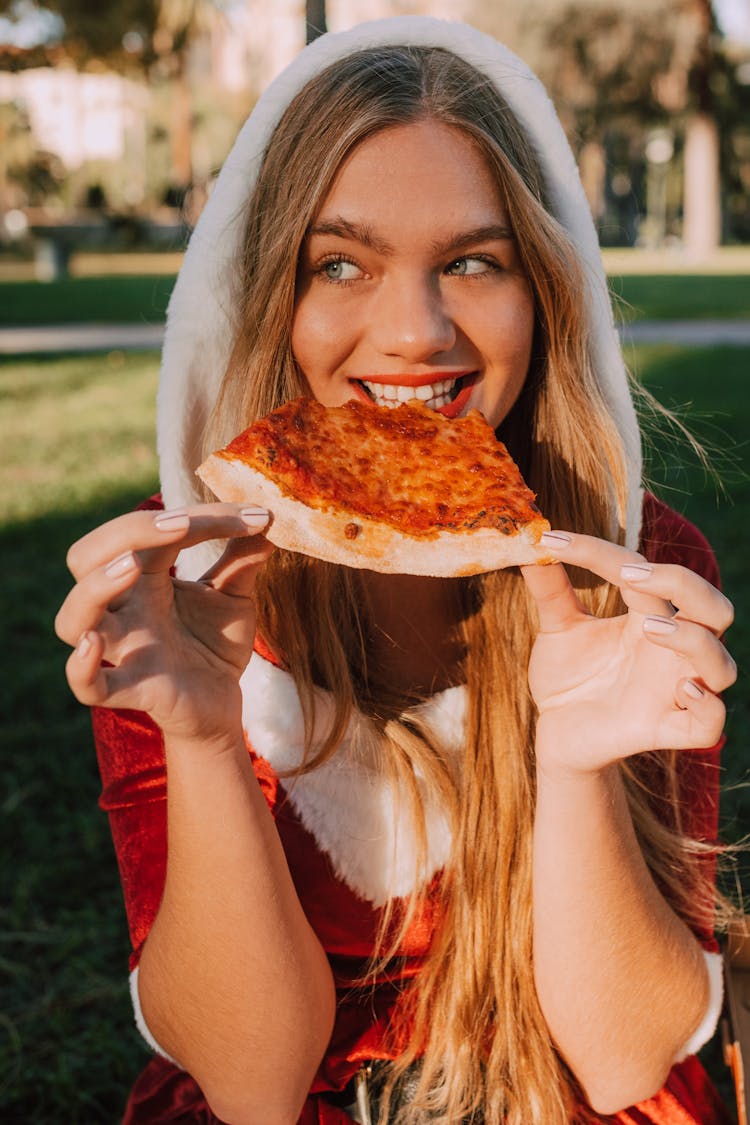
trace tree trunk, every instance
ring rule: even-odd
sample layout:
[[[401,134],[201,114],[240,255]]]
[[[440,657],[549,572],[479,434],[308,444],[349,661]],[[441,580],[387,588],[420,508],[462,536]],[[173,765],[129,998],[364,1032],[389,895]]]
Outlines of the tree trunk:
[[[325,0],[306,0],[305,8],[306,14],[306,43],[308,44],[327,31],[326,16],[326,5]]]
[[[688,120],[685,139],[684,164],[684,201],[683,240],[686,256],[695,262],[707,259],[719,247],[721,230],[720,197],[719,139],[717,123],[712,115],[697,112]]]
[[[605,209],[606,157],[603,146],[598,141],[589,141],[584,145],[579,154],[578,161],[579,171],[582,183],[594,221],[598,228],[604,216]]]
[[[688,119],[685,137],[683,205],[683,240],[686,256],[695,261],[705,260],[718,248],[721,236],[721,180],[719,135],[711,77],[716,63],[712,38],[715,28],[711,0],[696,0],[701,26],[701,33],[690,81],[695,98],[696,110]]]
[[[188,63],[183,52],[180,58],[178,70],[174,80],[174,94],[172,106],[171,127],[172,177],[175,187],[187,189],[190,185],[192,180],[192,97],[188,72]]]

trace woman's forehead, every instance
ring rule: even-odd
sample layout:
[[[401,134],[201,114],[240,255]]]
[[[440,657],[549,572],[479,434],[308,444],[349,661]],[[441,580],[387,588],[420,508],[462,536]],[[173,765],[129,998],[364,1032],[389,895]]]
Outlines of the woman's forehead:
[[[474,139],[458,128],[430,118],[403,125],[391,126],[360,142],[343,162],[311,225],[315,230],[340,219],[375,228],[378,218],[389,225],[405,210],[461,227],[467,223],[477,226],[494,225],[507,219],[504,199],[497,177]]]

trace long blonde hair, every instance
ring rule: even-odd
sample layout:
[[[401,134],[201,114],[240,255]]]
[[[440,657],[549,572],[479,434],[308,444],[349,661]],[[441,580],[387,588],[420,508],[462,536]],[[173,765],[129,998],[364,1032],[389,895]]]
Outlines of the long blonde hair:
[[[373,659],[366,643],[372,627],[360,573],[280,551],[272,557],[258,584],[259,629],[285,660],[297,683],[311,731],[315,684],[332,692],[336,717],[323,746],[311,751],[302,769],[312,769],[335,753],[353,707],[365,712],[380,740],[382,768],[412,806],[423,867],[426,851],[425,819],[418,782],[444,806],[452,828],[452,851],[437,890],[440,920],[423,971],[401,1005],[407,1040],[393,1066],[393,1082],[417,1057],[421,1059],[419,1086],[403,1122],[458,1122],[481,1110],[486,1120],[518,1125],[564,1125],[586,1117],[573,1079],[556,1052],[536,998],[532,966],[531,843],[535,798],[534,736],[535,714],[525,675],[535,631],[534,610],[518,572],[504,571],[457,581],[463,608],[461,636],[469,704],[465,746],[457,769],[411,707],[415,703]],[[539,167],[525,135],[493,83],[445,49],[388,47],[357,52],[320,73],[289,105],[270,143],[251,199],[237,278],[235,343],[212,426],[206,436],[206,453],[261,415],[306,390],[289,346],[297,263],[302,242],[343,161],[359,142],[382,129],[430,116],[471,136],[500,184],[535,300],[536,324],[532,364],[521,397],[499,430],[553,525],[621,541],[628,488],[623,444],[606,406],[589,350],[584,288],[575,249],[548,208]],[[681,835],[674,757],[653,755],[623,768],[633,818],[647,863],[675,909],[690,923],[704,921],[714,892],[701,874],[700,847]],[[389,903],[384,911],[375,965],[395,953],[417,907],[417,894],[408,902]],[[578,575],[581,600],[598,615],[621,609],[616,590]]]

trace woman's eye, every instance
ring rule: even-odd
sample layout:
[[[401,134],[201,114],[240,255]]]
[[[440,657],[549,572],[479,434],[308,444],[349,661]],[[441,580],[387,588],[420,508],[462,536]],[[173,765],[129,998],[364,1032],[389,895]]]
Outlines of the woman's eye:
[[[327,280],[334,281],[347,281],[354,280],[361,275],[361,270],[352,262],[342,259],[334,259],[323,263],[320,268],[320,271]]]
[[[465,276],[476,275],[491,271],[497,268],[490,260],[477,256],[466,256],[455,260],[447,267],[446,272],[452,275]]]

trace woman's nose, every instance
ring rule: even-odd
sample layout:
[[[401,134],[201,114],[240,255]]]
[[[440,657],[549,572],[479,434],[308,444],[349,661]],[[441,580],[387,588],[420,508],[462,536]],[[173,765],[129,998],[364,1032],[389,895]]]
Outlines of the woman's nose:
[[[378,296],[371,329],[373,342],[382,355],[398,356],[409,363],[425,362],[438,353],[444,353],[452,348],[456,339],[456,327],[447,309],[437,281],[431,278],[410,278],[398,281],[392,280],[384,283]]]

